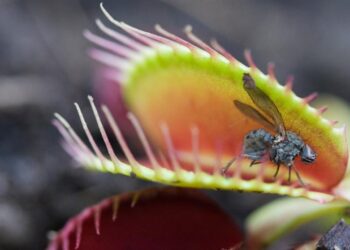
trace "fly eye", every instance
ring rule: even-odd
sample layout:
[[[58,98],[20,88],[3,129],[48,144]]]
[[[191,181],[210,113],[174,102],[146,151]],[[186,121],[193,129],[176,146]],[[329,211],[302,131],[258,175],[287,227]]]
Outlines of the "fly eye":
[[[314,162],[316,158],[316,153],[312,150],[310,146],[306,145],[305,145],[302,150],[301,154],[301,158],[303,162],[310,163]]]

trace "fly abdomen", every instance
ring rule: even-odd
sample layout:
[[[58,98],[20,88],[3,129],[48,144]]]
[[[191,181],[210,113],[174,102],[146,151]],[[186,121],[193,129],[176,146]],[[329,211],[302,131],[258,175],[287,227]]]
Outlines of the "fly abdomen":
[[[243,151],[245,156],[253,160],[259,160],[263,158],[267,153],[269,148],[272,143],[273,137],[270,133],[263,129],[257,129],[259,130],[254,130],[250,132],[245,136],[244,140]]]

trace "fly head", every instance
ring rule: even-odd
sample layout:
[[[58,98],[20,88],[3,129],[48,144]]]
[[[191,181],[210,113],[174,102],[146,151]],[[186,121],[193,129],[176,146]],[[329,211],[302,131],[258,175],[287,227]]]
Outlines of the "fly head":
[[[302,150],[300,156],[301,154],[301,158],[303,162],[308,163],[312,163],[316,160],[317,154],[313,151],[309,145],[305,144]]]

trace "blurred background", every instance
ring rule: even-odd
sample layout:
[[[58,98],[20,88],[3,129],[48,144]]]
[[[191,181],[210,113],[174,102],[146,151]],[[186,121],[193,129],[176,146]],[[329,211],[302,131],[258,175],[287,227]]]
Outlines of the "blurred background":
[[[96,65],[86,54],[89,44],[82,35],[84,29],[96,30],[94,19],[102,16],[99,10],[99,0],[70,1],[66,0],[21,0],[0,0],[0,230],[0,250],[20,249],[25,250],[44,249],[48,241],[48,232],[60,229],[68,219],[85,207],[113,194],[156,185],[130,178],[90,172],[78,168],[60,146],[58,133],[51,124],[54,112],[58,112],[68,119],[79,134],[83,134],[73,104],[76,100],[84,109],[88,109],[87,94],[94,94],[96,79]],[[105,6],[115,18],[148,31],[153,30],[153,25],[159,23],[170,31],[182,35],[182,29],[187,24],[192,24],[195,33],[205,40],[215,37],[236,57],[242,61],[244,48],[251,49],[257,65],[265,71],[268,61],[276,62],[277,78],[283,82],[291,72],[295,77],[295,92],[302,97],[314,91],[336,95],[346,101],[350,99],[350,72],[349,68],[350,48],[350,1],[300,1],[188,0],[104,0]],[[207,192],[242,225],[243,220],[253,209],[276,197],[271,195],[244,194],[221,192]],[[293,244],[294,237],[284,240]]]

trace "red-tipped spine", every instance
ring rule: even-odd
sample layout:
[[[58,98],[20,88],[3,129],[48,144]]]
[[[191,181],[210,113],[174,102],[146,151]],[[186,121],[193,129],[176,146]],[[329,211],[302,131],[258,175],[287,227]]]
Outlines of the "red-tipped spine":
[[[328,110],[328,107],[327,106],[323,106],[319,108],[318,108],[317,112],[319,113],[317,114],[321,114],[320,115],[324,113]]]
[[[314,92],[312,93],[306,97],[304,99],[303,97],[303,102],[306,104],[308,104],[313,101],[318,97],[318,93],[316,92]]]
[[[292,91],[293,87],[294,77],[295,76],[289,75],[287,78],[286,82],[285,87],[288,92],[291,91]]]
[[[253,70],[256,70],[257,68],[257,67],[254,61],[252,56],[251,51],[246,49],[245,51],[244,49],[244,56],[247,62],[249,67]]]
[[[330,120],[331,127],[332,126],[336,126],[334,125],[338,124],[339,121],[335,120]]]
[[[186,47],[191,50],[198,48],[189,42],[181,38],[170,32],[169,32],[162,27],[158,24],[155,25],[155,30],[162,35],[168,38],[174,42],[182,45]]]
[[[221,46],[217,41],[218,40],[212,39],[211,42],[210,41],[212,47],[219,53],[226,58],[232,63],[236,63],[238,62],[236,58],[230,53]]]
[[[268,75],[270,78],[272,82],[276,82],[275,68],[275,64],[271,62],[269,63],[268,64]]]
[[[134,51],[118,43],[116,43],[101,37],[94,34],[88,30],[87,30],[83,33],[85,37],[85,38],[96,45],[97,45],[110,51],[115,53],[120,56],[122,56],[128,58],[133,55]]]
[[[80,245],[81,241],[82,229],[82,221],[78,220],[76,222],[77,227],[76,228],[76,234],[75,249],[78,249]]]
[[[203,41],[195,35],[192,31],[192,26],[188,25],[187,25],[184,30],[185,34],[187,35],[188,39],[196,44],[204,50],[208,52],[211,56],[216,56],[217,54],[217,52]]]

